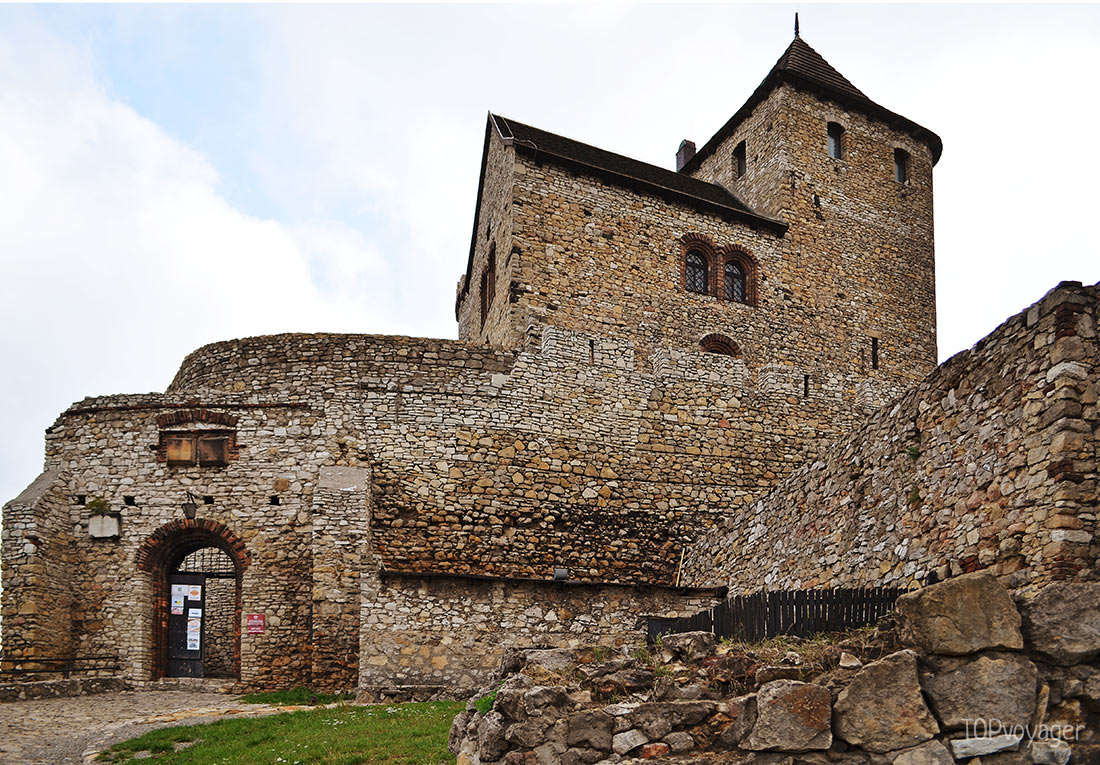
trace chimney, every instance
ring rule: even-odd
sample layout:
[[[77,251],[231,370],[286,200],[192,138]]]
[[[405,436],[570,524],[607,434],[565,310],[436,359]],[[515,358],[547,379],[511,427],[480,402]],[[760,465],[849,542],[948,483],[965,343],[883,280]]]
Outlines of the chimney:
[[[696,152],[696,145],[691,141],[686,139],[682,141],[676,154],[676,169],[678,173],[692,158]]]

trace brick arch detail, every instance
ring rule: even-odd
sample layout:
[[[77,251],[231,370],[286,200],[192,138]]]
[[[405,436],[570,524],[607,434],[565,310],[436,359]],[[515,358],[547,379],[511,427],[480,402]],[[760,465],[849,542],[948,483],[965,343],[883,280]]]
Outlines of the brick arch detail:
[[[725,335],[717,333],[711,333],[700,339],[700,347],[702,351],[727,355],[734,357],[740,357],[741,353],[740,347],[730,338]]]
[[[680,238],[679,276],[680,282],[680,288],[686,291],[687,286],[686,277],[686,259],[689,252],[695,251],[700,253],[707,261],[707,294],[713,296],[717,285],[716,274],[718,267],[718,260],[715,246],[712,240],[705,235],[689,231]]]
[[[225,525],[209,519],[183,519],[173,521],[158,528],[149,536],[138,550],[135,560],[139,569],[150,572],[168,574],[167,569],[176,552],[195,545],[219,547],[233,559],[239,577],[250,564],[251,556],[244,543]]]
[[[169,573],[172,566],[185,554],[196,549],[213,546],[227,553],[235,565],[235,624],[233,664],[236,677],[240,677],[241,662],[240,639],[240,626],[242,610],[242,575],[251,562],[251,556],[244,543],[226,525],[207,519],[184,519],[173,521],[158,528],[149,536],[138,550],[135,560],[138,568],[151,576],[153,589],[152,650],[151,661],[153,680],[166,676],[168,664],[168,649]]]
[[[724,289],[725,267],[727,263],[732,262],[739,264],[745,274],[745,297],[744,304],[756,306],[757,302],[758,265],[755,257],[749,250],[738,244],[727,244],[717,250],[717,261],[721,271],[721,275],[717,277],[719,287],[717,294],[724,299]]]
[[[231,428],[236,428],[239,418],[226,412],[212,410],[204,408],[195,408],[193,409],[181,409],[159,415],[156,419],[158,427],[163,428],[195,423],[208,423],[220,425]]]

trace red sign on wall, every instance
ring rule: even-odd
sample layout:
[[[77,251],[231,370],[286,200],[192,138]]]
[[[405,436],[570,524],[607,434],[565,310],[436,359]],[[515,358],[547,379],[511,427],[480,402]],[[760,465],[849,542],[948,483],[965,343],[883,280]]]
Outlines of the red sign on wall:
[[[261,634],[265,632],[265,614],[246,614],[247,634]]]

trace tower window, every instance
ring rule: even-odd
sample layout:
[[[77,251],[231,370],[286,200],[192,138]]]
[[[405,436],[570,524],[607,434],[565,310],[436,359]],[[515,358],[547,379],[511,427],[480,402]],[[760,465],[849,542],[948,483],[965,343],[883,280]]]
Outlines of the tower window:
[[[895,147],[894,154],[895,178],[898,183],[905,183],[908,179],[908,167],[910,155],[907,151]]]
[[[487,271],[483,271],[481,275],[480,286],[480,327],[484,329],[489,307],[488,300],[488,275]]]
[[[486,267],[488,292],[487,301],[487,306],[491,307],[494,297],[496,280],[495,275],[495,243],[490,246]]]
[[[746,155],[746,143],[743,141],[737,145],[733,151],[732,160],[734,174],[734,178],[738,179],[744,176],[747,168]]]
[[[746,302],[746,283],[745,272],[741,265],[735,262],[731,261],[726,263],[724,277],[724,298],[729,301]]]
[[[480,309],[481,327],[484,328],[487,319],[488,313],[493,301],[496,281],[495,274],[495,242],[490,247],[487,259],[487,264],[481,275],[480,290]]]
[[[871,337],[871,361],[872,369],[879,370],[879,339],[876,337]]]
[[[695,250],[690,250],[685,257],[685,286],[688,291],[704,294],[708,293],[708,263],[703,254]]]
[[[829,156],[834,159],[842,159],[844,129],[839,123],[829,122],[827,125],[827,143]]]

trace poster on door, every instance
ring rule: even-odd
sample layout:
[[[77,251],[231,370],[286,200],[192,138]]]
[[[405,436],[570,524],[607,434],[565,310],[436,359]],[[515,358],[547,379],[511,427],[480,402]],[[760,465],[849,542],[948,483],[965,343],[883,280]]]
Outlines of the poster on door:
[[[201,617],[191,617],[187,619],[186,642],[186,646],[187,650],[200,650],[201,640]]]
[[[186,591],[186,585],[172,585],[171,592],[170,606],[172,615],[182,615],[184,612],[184,602]]]
[[[202,589],[202,585],[186,585],[187,589],[187,598],[190,600],[201,600]]]

